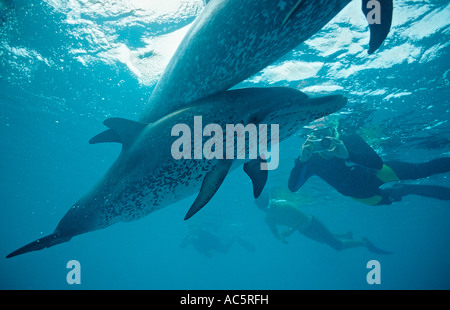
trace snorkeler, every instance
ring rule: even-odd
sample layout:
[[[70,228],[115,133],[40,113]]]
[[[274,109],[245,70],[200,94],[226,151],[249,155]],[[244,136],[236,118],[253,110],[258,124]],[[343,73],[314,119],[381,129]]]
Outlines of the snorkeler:
[[[274,236],[282,242],[287,243],[286,238],[296,231],[304,235],[304,236],[317,242],[326,244],[338,251],[362,246],[367,248],[371,252],[379,254],[392,254],[392,253],[376,247],[366,238],[359,240],[353,240],[351,231],[346,234],[336,234],[331,232],[320,220],[313,216],[305,213],[297,207],[298,203],[285,199],[276,199],[272,197],[271,199],[263,195],[258,198],[255,202],[260,209],[266,212],[265,220]],[[277,226],[286,226],[289,228],[282,232],[279,231]]]
[[[188,244],[192,244],[195,249],[200,253],[205,255],[212,258],[214,252],[221,253],[223,254],[228,253],[232,245],[232,240],[226,243],[222,243],[219,237],[207,230],[202,228],[197,227],[191,230],[180,245],[184,249]]]
[[[360,202],[370,205],[386,205],[400,201],[405,195],[418,195],[443,200],[450,200],[450,188],[432,185],[396,184],[390,188],[380,189],[379,187],[385,183],[402,180],[414,180],[445,172],[450,172],[450,158],[446,157],[432,160],[428,162],[415,164],[397,161],[389,161],[383,162],[376,152],[359,136],[355,134],[339,137],[336,127],[324,126],[324,128],[316,129],[310,134],[302,146],[301,155],[295,161],[295,166],[291,171],[288,186],[292,192],[297,191],[312,175],[317,175],[342,194]]]
[[[236,243],[246,250],[250,252],[254,252],[255,250],[254,246],[250,243],[241,237],[237,236],[232,236],[227,242],[223,242],[219,236],[204,228],[200,227],[191,227],[190,231],[181,243],[179,247],[185,248],[190,244],[200,253],[208,257],[213,257],[214,252],[222,254],[225,254],[229,252],[233,244]]]

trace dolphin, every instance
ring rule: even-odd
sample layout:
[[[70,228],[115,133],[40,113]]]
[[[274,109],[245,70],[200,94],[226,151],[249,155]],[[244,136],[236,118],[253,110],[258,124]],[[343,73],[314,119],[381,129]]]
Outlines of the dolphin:
[[[343,9],[352,0],[212,0],[207,4],[202,12],[197,18],[183,39],[151,95],[147,107],[141,115],[140,121],[152,122],[167,114],[186,106],[199,99],[229,89],[263,69],[296,47],[316,33]],[[370,34],[369,55],[378,49],[388,34],[391,26],[393,6],[393,0],[362,0],[362,10],[369,22]]]
[[[285,139],[313,120],[338,111],[346,104],[347,98],[341,95],[334,95],[312,98],[297,90],[285,87],[272,88],[248,88],[225,91],[199,100],[189,106],[173,112],[152,123],[147,123],[118,118],[111,118],[104,121],[104,125],[109,128],[91,139],[89,143],[118,142],[123,145],[120,155],[103,177],[89,192],[74,204],[60,221],[53,233],[28,244],[9,254],[7,258],[33,251],[39,250],[69,241],[72,237],[95,230],[99,230],[121,221],[127,222],[137,220],[156,210],[160,209],[198,192],[200,192],[186,215],[186,220],[202,208],[213,196],[223,182],[228,172],[243,164],[245,172],[249,175],[254,185],[255,197],[260,194],[267,178],[266,172],[253,163],[262,159],[204,159],[175,159],[171,150],[173,144],[172,129],[178,124],[185,124],[192,127],[195,116],[201,115],[204,123],[214,123],[223,127],[227,124],[279,124],[279,141]]]

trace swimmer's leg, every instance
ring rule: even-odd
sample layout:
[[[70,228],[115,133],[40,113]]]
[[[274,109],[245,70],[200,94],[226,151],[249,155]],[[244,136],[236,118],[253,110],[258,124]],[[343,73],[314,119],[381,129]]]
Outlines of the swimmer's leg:
[[[383,199],[379,204],[389,204],[393,202],[400,201],[404,196],[411,195],[417,195],[442,200],[450,200],[450,188],[440,186],[430,185],[403,184],[402,184],[395,184],[392,188],[388,188],[381,190],[382,195]]]
[[[340,235],[332,233],[321,221],[314,217],[313,216],[309,225],[306,229],[299,230],[302,234],[311,239],[315,241],[320,243],[324,243],[328,245],[334,249],[339,251],[345,249],[356,247],[364,245],[362,241],[358,241],[350,239],[339,238]]]
[[[385,255],[389,254],[393,254],[392,252],[381,249],[375,246],[374,245],[373,243],[366,238],[363,238],[362,240],[363,244],[370,252],[380,254],[385,254]]]
[[[335,233],[333,233],[335,237],[339,238],[340,239],[348,239],[352,240],[353,238],[353,233],[351,231],[347,231],[349,232],[341,234]]]
[[[363,246],[367,248],[371,252],[379,254],[392,254],[391,252],[383,250],[379,248],[374,246],[366,237],[361,240],[353,240],[351,232],[347,233],[343,238],[337,237],[342,235],[332,233],[324,224],[314,217],[313,216],[310,225],[305,229],[300,232],[307,237],[318,242],[327,244],[336,250],[339,251],[346,249],[358,247]]]
[[[217,245],[216,251],[220,253],[221,253],[225,254],[229,252],[232,246],[234,240],[230,240],[225,244],[221,244]]]
[[[389,254],[393,254],[392,252],[384,250],[375,246],[374,244],[365,237],[361,240],[356,240],[350,239],[340,238],[341,244],[341,246],[338,250],[348,249],[351,248],[363,246],[367,248],[370,252],[378,254],[388,255]]]
[[[396,180],[406,180],[419,179],[427,177],[432,175],[441,173],[450,172],[450,157],[445,157],[432,160],[428,162],[415,164],[411,163],[407,163],[398,161],[391,161],[385,162],[385,165],[392,169],[398,179]]]

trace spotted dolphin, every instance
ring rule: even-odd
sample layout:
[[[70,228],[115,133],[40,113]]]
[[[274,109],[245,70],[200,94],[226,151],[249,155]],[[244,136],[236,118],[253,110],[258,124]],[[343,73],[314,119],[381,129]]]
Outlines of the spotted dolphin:
[[[263,69],[293,49],[316,33],[344,8],[352,0],[212,0],[205,7],[185,36],[151,95],[147,107],[142,114],[140,120],[144,122],[152,122],[201,98],[229,89]],[[369,53],[373,53],[383,42],[390,30],[394,0],[362,0],[362,10],[369,22],[370,34]]]
[[[226,121],[232,123],[249,122],[235,117],[259,115],[259,123],[265,120],[269,123],[275,121],[280,123],[280,140],[284,139],[301,126],[312,120],[336,111],[345,104],[346,100],[343,96],[334,96],[312,99],[301,93],[290,89],[249,89],[225,91],[263,68],[311,36],[341,10],[350,0],[327,1],[323,0],[212,0],[191,28],[174,56],[152,95],[138,122],[115,118],[106,120],[104,124],[110,128],[92,139],[90,143],[119,142],[123,145],[122,151],[116,161],[96,186],[69,209],[52,234],[37,240],[11,253],[8,257],[38,250],[68,241],[74,236],[103,228],[118,222],[135,220],[190,195],[200,189],[199,194],[185,217],[190,217],[207,203],[223,181],[229,170],[243,164],[242,160],[225,161],[203,160],[178,161],[171,157],[168,148],[169,130],[172,124],[179,122],[189,123],[193,114],[208,115],[212,122],[221,124]],[[254,166],[253,161],[244,163],[244,170],[251,177],[255,196],[263,189],[265,177]],[[371,32],[377,32],[378,41],[387,35],[386,28],[389,11],[386,4],[393,0],[378,0],[383,4],[382,29],[371,26]],[[371,38],[371,50],[378,48]],[[363,0],[363,5],[373,1]],[[292,111],[293,105],[299,109]]]
[[[185,124],[193,128],[193,121],[195,116],[201,115],[205,124],[215,123],[225,128],[225,124],[279,124],[279,141],[285,139],[313,120],[337,111],[346,104],[347,99],[340,95],[311,98],[299,91],[291,88],[278,87],[274,88],[251,88],[227,91],[202,99],[187,107],[171,113],[150,124],[117,118],[106,119],[104,125],[110,128],[91,139],[90,143],[117,142],[123,144],[120,155],[102,179],[84,196],[73,205],[61,220],[52,234],[30,243],[8,255],[10,257],[50,247],[60,243],[69,241],[72,237],[95,230],[99,230],[118,222],[134,221],[197,192],[200,192],[185,217],[190,217],[203,207],[212,197],[224,180],[229,171],[244,164],[244,171],[251,177],[256,197],[262,190],[268,172],[254,167],[254,162],[261,159],[190,159],[175,159],[172,155],[172,147],[173,143],[172,130],[176,124]]]

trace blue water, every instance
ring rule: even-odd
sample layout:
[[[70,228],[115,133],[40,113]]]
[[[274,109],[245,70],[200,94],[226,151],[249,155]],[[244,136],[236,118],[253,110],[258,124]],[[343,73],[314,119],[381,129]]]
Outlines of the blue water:
[[[203,1],[170,1],[163,5],[158,1],[118,1],[114,3],[98,1],[4,1],[0,9],[0,289],[11,289],[450,289],[450,202],[408,195],[400,202],[389,206],[369,207],[341,195],[318,178],[311,178],[301,192],[303,203],[302,210],[322,220],[331,231],[344,233],[351,230],[355,238],[368,237],[377,246],[392,251],[393,255],[378,255],[361,248],[338,251],[294,233],[285,245],[274,238],[264,221],[264,214],[254,205],[250,180],[240,169],[231,173],[210,203],[189,221],[182,221],[195,195],[134,222],[116,224],[106,229],[85,234],[51,248],[8,259],[6,255],[24,244],[51,233],[67,210],[101,178],[120,152],[120,145],[88,145],[88,140],[104,129],[101,121],[113,115],[136,120],[186,28],[203,9]],[[395,1],[395,10],[392,30],[386,42],[376,54],[367,56],[368,30],[359,10],[360,1],[354,1],[316,35],[268,68],[246,81],[240,86],[291,86],[309,94],[342,93],[349,97],[349,103],[339,114],[339,127],[342,132],[358,132],[385,159],[421,162],[449,155],[450,149],[450,26],[450,6],[447,1]],[[304,133],[300,133],[280,145],[281,166],[269,176],[268,188],[285,185],[294,160],[299,154]],[[205,255],[190,244],[181,246],[187,235],[197,227],[202,227],[216,236],[221,243],[233,243],[228,252]],[[66,263],[77,259],[81,265],[81,285],[68,285]],[[381,267],[381,284],[368,285],[366,262],[378,259]],[[450,174],[441,174],[411,183],[450,186]]]

